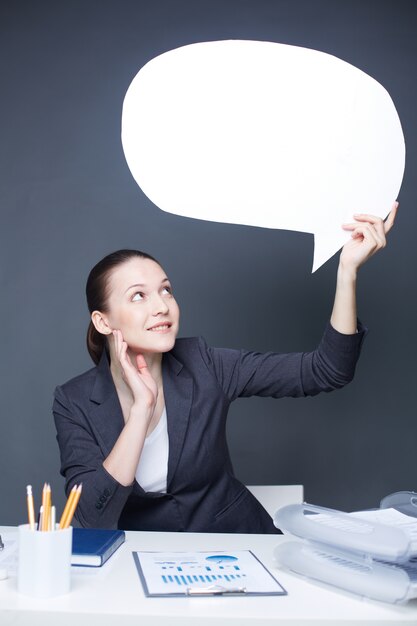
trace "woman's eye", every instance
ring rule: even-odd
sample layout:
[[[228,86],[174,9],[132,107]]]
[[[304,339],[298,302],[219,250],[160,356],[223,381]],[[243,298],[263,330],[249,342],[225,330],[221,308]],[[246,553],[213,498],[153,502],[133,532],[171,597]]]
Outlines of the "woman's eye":
[[[133,295],[132,299],[133,303],[135,301],[139,301],[143,299],[143,294],[141,292],[137,292]]]
[[[164,295],[172,295],[172,288],[167,286],[165,286],[162,291]]]

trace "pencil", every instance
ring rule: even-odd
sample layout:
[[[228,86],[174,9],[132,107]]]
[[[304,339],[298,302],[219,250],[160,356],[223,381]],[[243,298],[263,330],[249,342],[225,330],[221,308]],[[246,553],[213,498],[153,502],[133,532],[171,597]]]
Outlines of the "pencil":
[[[51,505],[50,527],[50,530],[56,530],[56,507]]]
[[[75,493],[68,511],[68,514],[62,526],[60,523],[60,528],[64,529],[69,527],[70,525],[80,498],[82,490],[82,484],[80,484],[74,493]]]
[[[47,531],[51,530],[50,524],[51,508],[51,488],[49,482],[46,486],[46,490],[45,503],[44,514],[43,521],[44,519],[43,527],[43,531]]]
[[[68,516],[69,511],[72,504],[72,500],[74,499],[76,490],[77,490],[77,485],[74,485],[70,492],[59,523],[59,528],[61,529],[65,527],[64,525]]]
[[[32,490],[32,485],[27,485],[26,489],[27,493],[27,502],[28,514],[28,518],[30,529],[31,530],[35,531],[35,521],[34,506],[34,502]]]

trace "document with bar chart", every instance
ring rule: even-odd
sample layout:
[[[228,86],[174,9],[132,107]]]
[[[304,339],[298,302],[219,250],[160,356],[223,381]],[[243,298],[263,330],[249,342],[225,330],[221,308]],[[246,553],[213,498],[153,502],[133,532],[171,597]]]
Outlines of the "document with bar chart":
[[[286,591],[274,577],[250,550],[241,550],[228,552],[172,552],[168,553],[145,551],[132,552],[136,566],[146,596],[221,595],[286,595]]]

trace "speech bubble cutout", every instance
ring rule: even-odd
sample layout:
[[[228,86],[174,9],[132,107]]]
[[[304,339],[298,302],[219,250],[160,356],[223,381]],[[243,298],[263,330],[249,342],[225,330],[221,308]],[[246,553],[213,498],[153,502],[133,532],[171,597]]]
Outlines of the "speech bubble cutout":
[[[388,93],[378,82],[357,68],[333,56],[314,50],[270,42],[228,40],[192,44],[169,51],[151,60],[138,73],[128,88],[123,105],[122,124],[122,142],[126,160],[135,180],[151,201],[164,211],[191,218],[313,233],[315,240],[313,272],[335,253],[351,236],[340,228],[342,223],[351,222],[354,213],[365,212],[385,218],[399,192],[405,166],[405,145],[399,117]]]

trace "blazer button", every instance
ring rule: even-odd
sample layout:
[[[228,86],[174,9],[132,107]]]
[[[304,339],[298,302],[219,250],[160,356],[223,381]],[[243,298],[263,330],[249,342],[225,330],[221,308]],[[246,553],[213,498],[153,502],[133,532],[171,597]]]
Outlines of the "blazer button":
[[[107,497],[111,496],[110,495],[110,491],[106,488],[103,492],[103,495]]]
[[[105,495],[101,495],[99,499],[100,502],[102,503],[106,502],[107,498]]]
[[[96,509],[100,509],[99,510],[103,508],[103,504],[101,502],[97,502],[95,506],[96,506]]]

